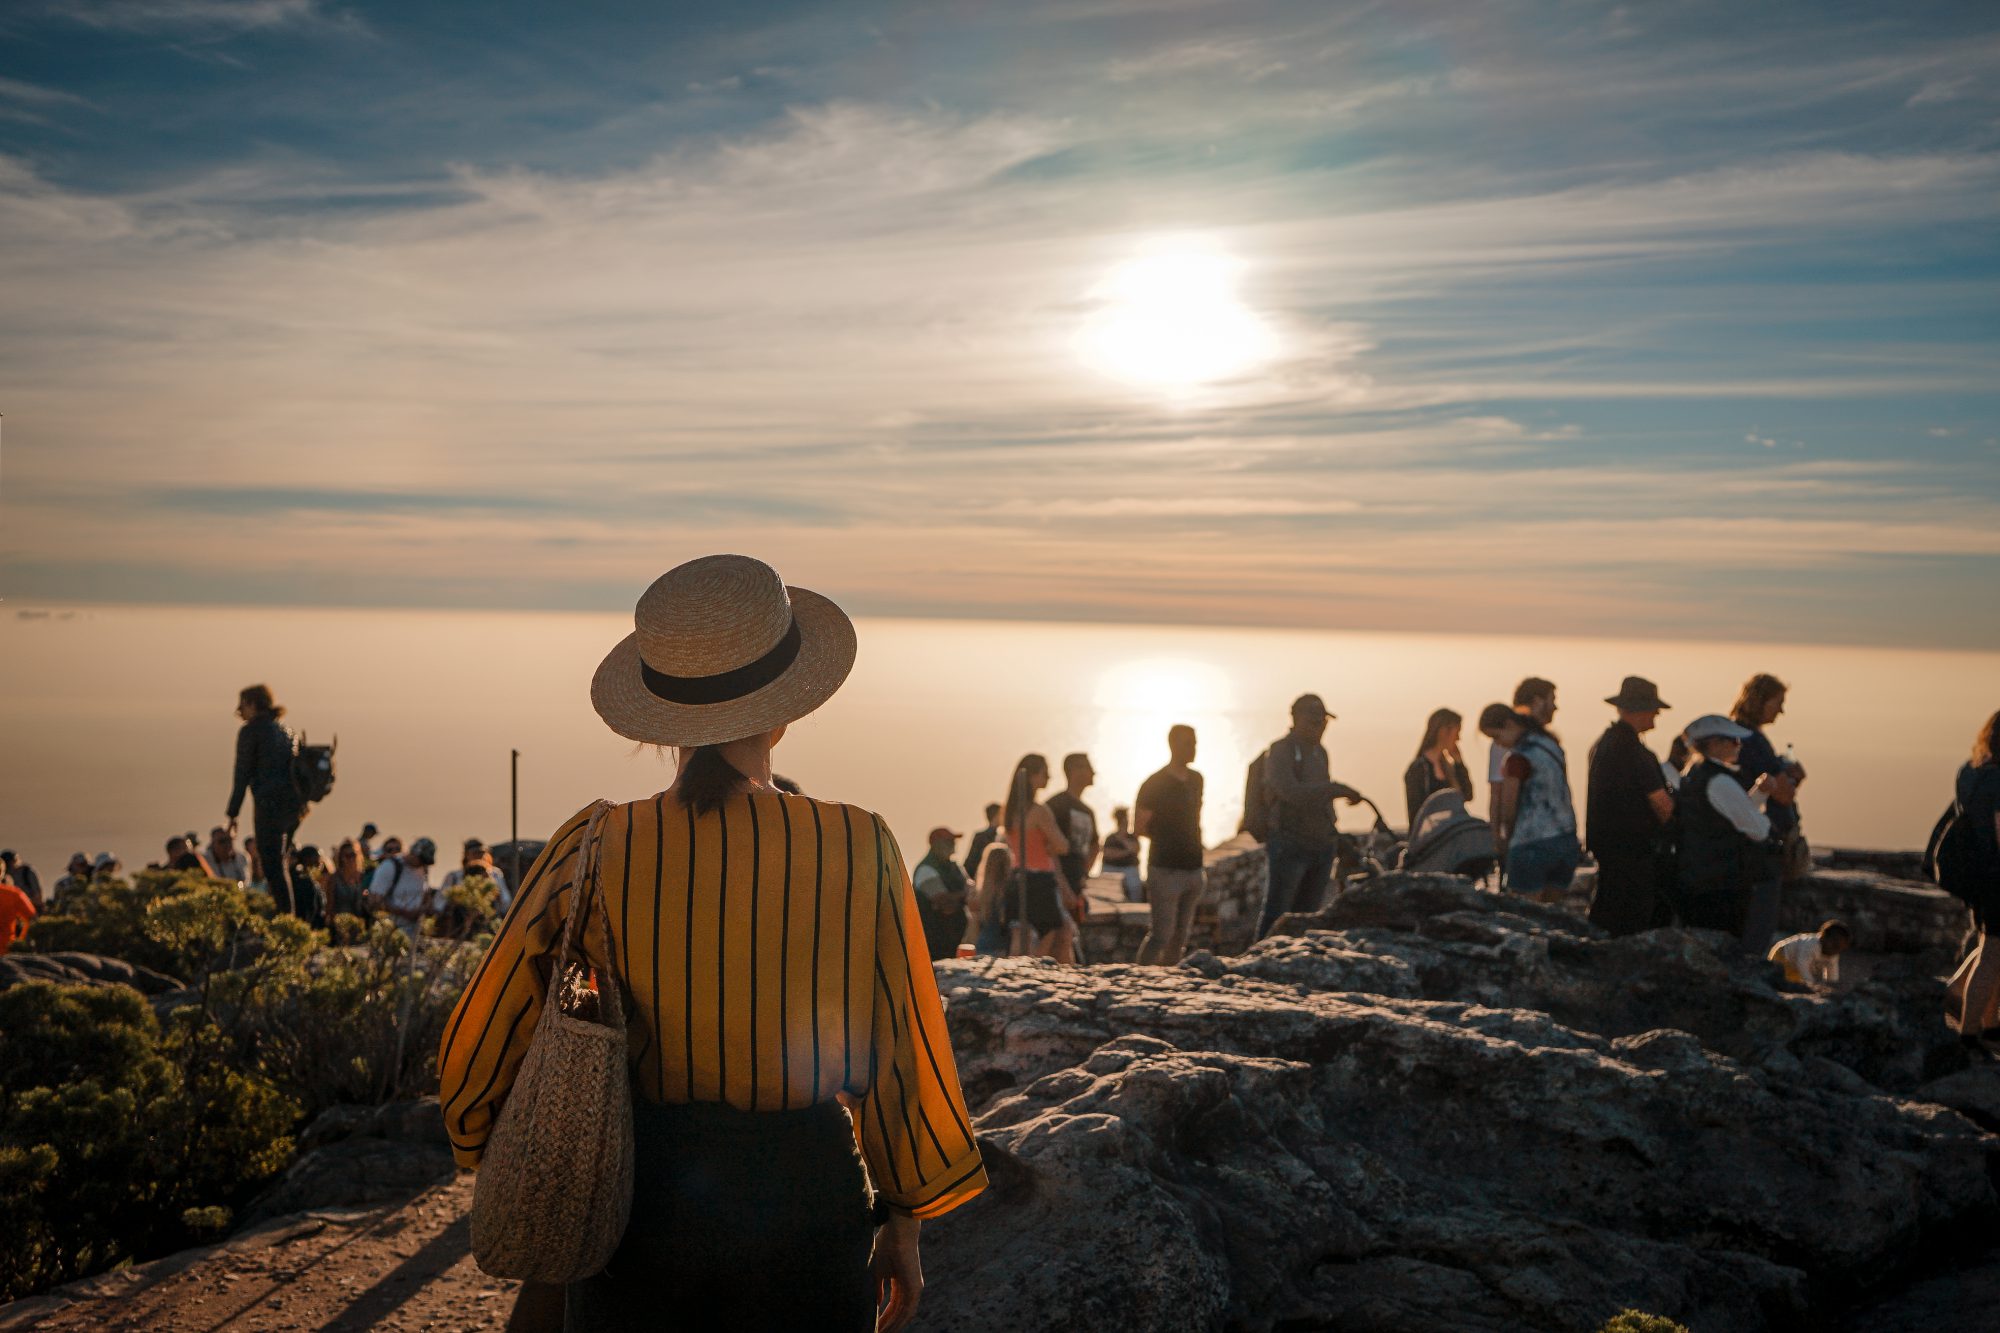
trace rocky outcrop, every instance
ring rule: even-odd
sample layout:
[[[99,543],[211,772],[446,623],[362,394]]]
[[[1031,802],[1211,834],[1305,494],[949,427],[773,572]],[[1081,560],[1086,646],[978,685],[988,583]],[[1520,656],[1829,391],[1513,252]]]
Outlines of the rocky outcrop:
[[[302,1154],[238,1219],[239,1228],[252,1229],[286,1215],[320,1210],[364,1208],[408,1198],[429,1187],[451,1181],[456,1171],[436,1097],[371,1107],[337,1105],[320,1114],[300,1135]]]
[[[1819,996],[1780,990],[1769,969],[1699,931],[1607,940],[1565,913],[1484,894],[1448,877],[1390,877],[1233,960],[1198,954],[1180,969],[1064,968],[1032,960],[949,962],[938,969],[953,1037],[994,1180],[989,1192],[927,1230],[925,1328],[1591,1330],[1625,1306],[1657,1311],[1703,1330],[1808,1328],[1916,1268],[1939,1239],[1989,1226],[1999,1212],[1991,1171],[2000,1142],[1954,1111],[1890,1094],[1953,1075],[1956,1052],[1942,1028],[1932,979]]]
[[[183,983],[173,977],[115,958],[83,952],[28,953],[12,951],[0,959],[0,991],[20,982],[41,981],[70,985],[126,985],[150,997],[166,994],[182,987]]]

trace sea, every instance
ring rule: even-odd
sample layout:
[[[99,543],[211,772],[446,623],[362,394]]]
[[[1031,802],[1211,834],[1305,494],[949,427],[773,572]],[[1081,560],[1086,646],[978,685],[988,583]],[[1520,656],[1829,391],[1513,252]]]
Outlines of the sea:
[[[1800,801],[1807,835],[1819,845],[1898,849],[1922,846],[1980,723],[2000,704],[2000,654],[1830,645],[862,618],[856,669],[836,698],[792,727],[774,758],[808,793],[881,811],[913,862],[936,824],[972,832],[1024,753],[1088,752],[1100,777],[1086,798],[1104,822],[1166,758],[1165,732],[1179,722],[1196,727],[1207,793],[1203,830],[1213,843],[1236,831],[1247,762],[1286,730],[1291,699],[1315,691],[1336,716],[1325,736],[1334,775],[1372,797],[1392,824],[1404,822],[1401,779],[1432,709],[1449,706],[1467,717],[1464,751],[1484,810],[1486,747],[1472,723],[1527,674],[1555,680],[1573,785],[1582,804],[1588,747],[1613,717],[1604,700],[1628,673],[1652,678],[1672,707],[1651,742],[1662,753],[1673,725],[1728,708],[1745,677],[1771,671],[1791,685],[1788,713],[1771,731],[1809,770]],[[0,623],[0,844],[18,849],[51,886],[71,852],[112,852],[131,869],[159,859],[167,836],[220,823],[229,794],[239,688],[266,681],[310,742],[337,742],[337,787],[303,825],[298,840],[328,849],[369,822],[405,839],[431,835],[450,865],[463,838],[543,837],[593,798],[635,799],[671,781],[671,761],[609,732],[591,710],[587,688],[598,661],[631,627],[623,614],[215,607],[10,605]],[[1344,828],[1370,818],[1342,806]]]

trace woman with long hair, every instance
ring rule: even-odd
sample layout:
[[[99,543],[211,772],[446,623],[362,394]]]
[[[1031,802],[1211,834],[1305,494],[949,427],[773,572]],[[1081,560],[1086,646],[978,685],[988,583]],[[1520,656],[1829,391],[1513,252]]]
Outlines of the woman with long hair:
[[[1050,783],[1051,769],[1045,756],[1032,753],[1024,756],[1013,769],[1003,807],[1004,837],[1020,869],[1014,878],[1018,891],[1009,899],[1009,923],[1023,923],[1032,936],[1026,945],[1015,950],[1052,958],[1059,963],[1073,963],[1075,927],[1064,900],[1075,896],[1079,889],[1068,884],[1059,860],[1070,848],[1052,812],[1035,798]]]
[[[1469,800],[1474,796],[1472,782],[1459,750],[1463,719],[1461,713],[1442,707],[1431,714],[1415,757],[1404,773],[1404,780],[1409,826],[1414,827],[1419,809],[1430,796],[1441,790],[1457,789]]]
[[[988,844],[978,865],[966,936],[963,942],[972,944],[979,955],[1005,956],[1015,951],[1006,909],[1006,889],[1014,868],[1014,859],[1010,848],[1003,841]]]
[[[1976,735],[1969,760],[1957,774],[1955,795],[1958,816],[1971,836],[1976,865],[1985,889],[1971,900],[1978,944],[1950,980],[1950,993],[1960,999],[1958,1027],[1962,1038],[1985,1054],[1995,1053],[1992,1043],[2000,1026],[2000,945],[1991,939],[2000,922],[2000,711],[1988,718]]]
[[[852,622],[827,598],[783,583],[768,565],[743,556],[709,556],[669,570],[638,601],[636,629],[605,658],[592,683],[593,705],[615,733],[675,752],[676,778],[657,796],[573,815],[538,858],[449,1024],[440,1053],[441,1103],[458,1161],[475,1168],[538,1023],[579,857],[597,859],[597,904],[582,922],[581,947],[593,971],[613,974],[627,1004],[636,1154],[631,1222],[605,1271],[566,1288],[566,1329],[902,1329],[913,1315],[921,1287],[918,1225],[979,1193],[986,1179],[960,1087],[906,864],[883,819],[866,809],[779,791],[770,758],[790,726],[830,699],[849,673],[857,647]]]
[[[281,722],[286,710],[276,703],[270,686],[261,683],[242,688],[235,712],[241,723],[237,739],[233,786],[226,814],[226,830],[234,837],[246,791],[253,799],[253,836],[251,844],[268,890],[280,910],[309,919],[313,914],[310,885],[297,895],[289,872],[291,843],[305,812],[293,772],[296,738]]]
[[[1801,832],[1796,793],[1806,774],[1802,766],[1780,755],[1765,731],[1784,714],[1790,687],[1773,675],[1761,672],[1746,680],[1731,710],[1731,720],[1747,730],[1734,771],[1738,782],[1747,790],[1768,793],[1772,837],[1779,850],[1758,873],[1742,930],[1744,947],[1758,954],[1766,952],[1777,931],[1783,885],[1811,873],[1810,851]]]

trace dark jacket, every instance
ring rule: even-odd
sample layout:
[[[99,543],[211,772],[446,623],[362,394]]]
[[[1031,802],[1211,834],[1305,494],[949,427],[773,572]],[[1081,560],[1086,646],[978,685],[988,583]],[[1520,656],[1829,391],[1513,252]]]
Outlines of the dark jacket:
[[[246,790],[255,797],[258,816],[299,812],[303,806],[293,777],[293,760],[296,744],[295,736],[274,716],[266,714],[242,725],[238,733],[233,785],[227,812],[232,819],[239,815]]]
[[[1451,777],[1449,781],[1440,780],[1430,762],[1423,754],[1419,753],[1405,771],[1404,784],[1410,825],[1414,826],[1418,812],[1425,800],[1440,790],[1457,789],[1469,800],[1473,797],[1472,779],[1464,763],[1456,758],[1451,763]]]
[[[1714,894],[1747,895],[1756,879],[1763,855],[1763,845],[1750,839],[1711,805],[1706,790],[1712,781],[1736,781],[1734,772],[1711,760],[1706,760],[1689,771],[1675,799],[1679,846],[1678,882],[1683,901]]]

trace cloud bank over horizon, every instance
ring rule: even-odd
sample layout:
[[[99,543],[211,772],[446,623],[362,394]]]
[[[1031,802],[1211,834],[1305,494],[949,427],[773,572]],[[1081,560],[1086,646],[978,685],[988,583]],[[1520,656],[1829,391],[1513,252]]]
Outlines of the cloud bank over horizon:
[[[95,0],[0,18],[1,594],[11,599],[620,608],[662,567],[713,549],[747,549],[864,612],[1823,640],[1992,648],[2000,517],[2000,19],[1972,7],[1894,19],[1872,8],[1505,4],[1479,7],[1267,4],[767,5],[682,17],[554,16],[528,5],[407,7],[290,0]],[[1079,351],[1123,264],[1181,241],[1222,255],[1268,352],[1186,387],[1122,380]]]

